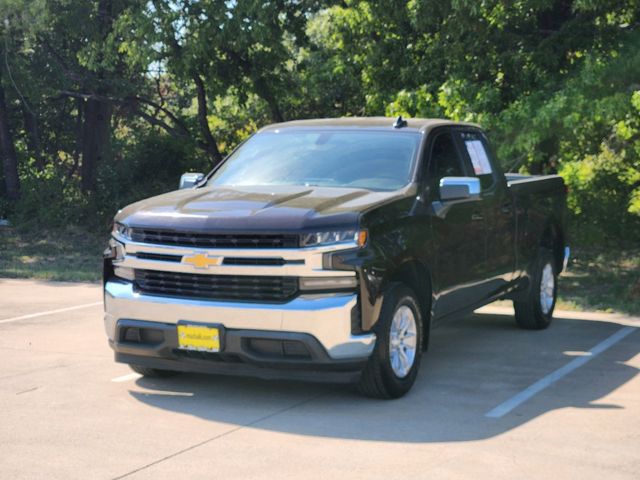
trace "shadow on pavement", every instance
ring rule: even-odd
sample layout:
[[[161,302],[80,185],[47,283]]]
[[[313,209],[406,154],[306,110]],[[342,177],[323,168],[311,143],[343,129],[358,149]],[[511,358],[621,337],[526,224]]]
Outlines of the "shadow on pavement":
[[[144,391],[130,391],[133,397],[151,406],[212,421],[293,434],[348,439],[400,442],[428,442],[467,441],[492,437],[513,429],[547,412],[567,407],[602,409],[623,407],[596,402],[637,376],[638,368],[623,364],[640,351],[640,334],[634,333],[500,419],[485,418],[487,412],[541,378],[566,364],[582,352],[589,350],[622,327],[615,323],[574,319],[556,319],[548,330],[537,332],[518,330],[511,316],[475,314],[461,320],[448,323],[434,330],[429,351],[423,358],[420,374],[412,391],[402,399],[390,401],[375,400],[361,397],[350,386],[342,386],[188,374],[161,380],[139,379],[137,383]]]

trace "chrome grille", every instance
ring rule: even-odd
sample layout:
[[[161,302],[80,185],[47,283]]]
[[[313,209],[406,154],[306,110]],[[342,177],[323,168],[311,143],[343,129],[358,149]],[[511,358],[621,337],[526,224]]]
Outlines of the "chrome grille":
[[[209,248],[297,248],[299,244],[299,237],[295,234],[238,234],[206,233],[186,232],[140,228],[133,227],[131,231],[131,237],[133,241],[138,242],[152,244]]]
[[[295,296],[298,291],[298,277],[268,276],[219,275],[181,273],[149,270],[135,270],[135,280],[137,287],[141,292],[154,295],[166,295],[184,297],[193,297],[226,300],[284,302]]]

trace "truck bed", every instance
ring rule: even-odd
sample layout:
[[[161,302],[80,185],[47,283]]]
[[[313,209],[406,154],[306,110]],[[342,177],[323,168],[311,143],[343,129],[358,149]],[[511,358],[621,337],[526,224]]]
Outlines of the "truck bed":
[[[509,173],[505,175],[509,189],[516,195],[521,194],[539,193],[553,191],[564,191],[565,187],[563,179],[558,175],[525,175]]]

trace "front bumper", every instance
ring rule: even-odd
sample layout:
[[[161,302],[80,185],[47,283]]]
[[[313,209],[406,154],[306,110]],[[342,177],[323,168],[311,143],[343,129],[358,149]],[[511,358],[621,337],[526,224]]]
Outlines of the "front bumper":
[[[115,351],[117,361],[162,369],[257,376],[262,377],[312,378],[317,380],[348,381],[355,379],[353,372],[359,372],[373,350],[376,338],[373,333],[352,335],[352,316],[357,304],[357,294],[349,293],[302,295],[285,304],[231,302],[146,295],[136,292],[131,282],[110,280],[105,283],[105,326],[110,344]],[[176,323],[186,321],[221,325],[225,331],[225,344],[221,353],[196,356],[187,356],[177,349]],[[124,329],[135,326],[162,331],[162,337],[150,335],[154,342],[128,342],[123,335]],[[279,342],[285,352],[287,345],[306,350],[306,355],[279,355],[275,352],[253,347],[254,339],[264,339],[273,346]]]

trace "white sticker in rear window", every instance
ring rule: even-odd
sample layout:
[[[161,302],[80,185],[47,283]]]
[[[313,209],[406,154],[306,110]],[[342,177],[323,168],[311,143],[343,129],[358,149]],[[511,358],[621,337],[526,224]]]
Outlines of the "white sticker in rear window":
[[[490,162],[487,155],[482,141],[478,140],[465,140],[465,144],[473,166],[475,174],[478,175],[491,174],[492,170]]]

